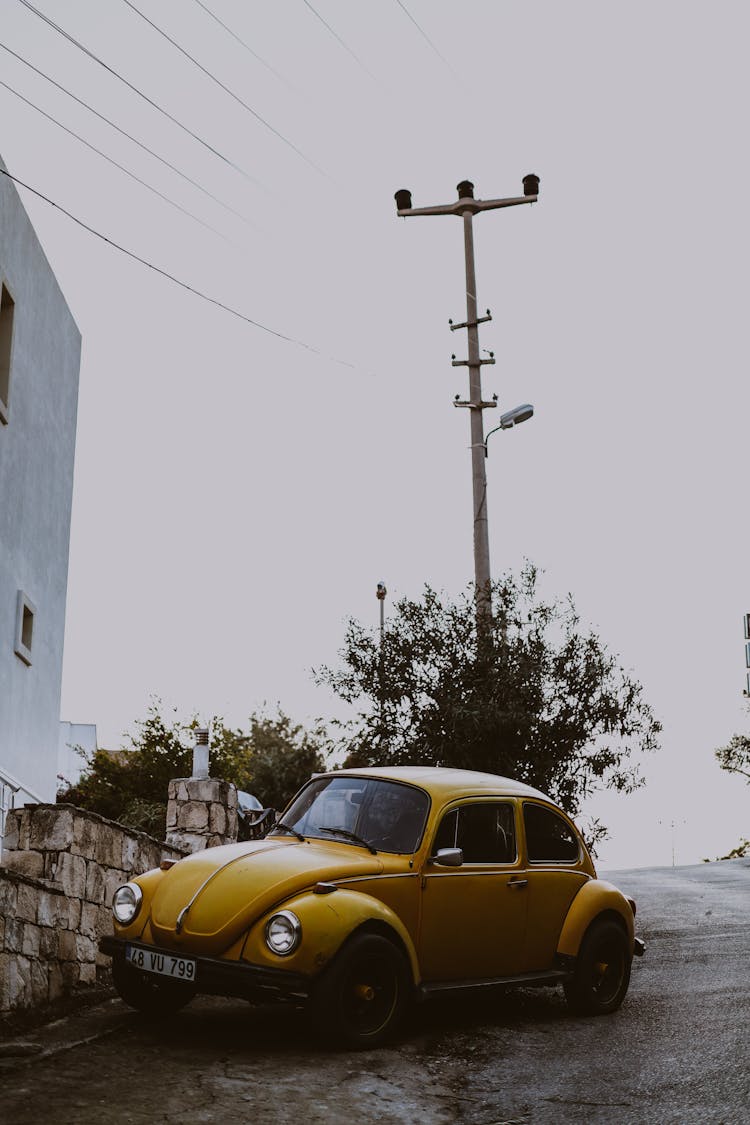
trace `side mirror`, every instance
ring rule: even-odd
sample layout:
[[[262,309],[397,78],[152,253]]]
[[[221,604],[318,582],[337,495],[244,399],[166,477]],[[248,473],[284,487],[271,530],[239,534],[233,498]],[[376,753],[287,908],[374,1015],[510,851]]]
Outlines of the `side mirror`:
[[[461,848],[441,848],[434,856],[430,857],[430,862],[441,866],[458,867],[462,866],[463,862],[463,853]]]

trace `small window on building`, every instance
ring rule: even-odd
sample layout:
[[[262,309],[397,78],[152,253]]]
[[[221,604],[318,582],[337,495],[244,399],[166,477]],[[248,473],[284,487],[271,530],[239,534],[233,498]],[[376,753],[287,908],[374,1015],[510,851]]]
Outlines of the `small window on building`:
[[[14,302],[4,283],[0,290],[0,423],[7,424],[10,392],[10,370],[13,329]]]
[[[17,608],[15,652],[25,664],[32,665],[32,656],[34,625],[36,610],[34,605],[23,591],[18,591]]]

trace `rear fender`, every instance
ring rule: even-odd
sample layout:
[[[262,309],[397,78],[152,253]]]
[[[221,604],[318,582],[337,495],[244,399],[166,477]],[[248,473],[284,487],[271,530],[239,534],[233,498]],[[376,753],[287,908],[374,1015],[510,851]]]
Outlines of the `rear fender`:
[[[308,891],[280,903],[255,923],[249,930],[242,955],[243,959],[253,963],[281,968],[311,976],[316,975],[328,965],[346,941],[358,930],[365,928],[387,936],[394,935],[398,945],[402,946],[409,962],[412,977],[415,984],[419,982],[419,966],[412,939],[399,917],[382,902],[367,894],[348,889],[337,889],[329,894],[318,894]],[[281,909],[292,911],[299,919],[302,929],[302,940],[297,950],[289,956],[274,955],[266,945],[264,935],[268,920]]]
[[[584,884],[572,902],[564,923],[557,946],[557,953],[562,956],[577,957],[586,932],[593,921],[602,915],[615,915],[622,922],[627,933],[631,953],[634,947],[634,919],[633,912],[625,896],[612,884],[596,879]]]

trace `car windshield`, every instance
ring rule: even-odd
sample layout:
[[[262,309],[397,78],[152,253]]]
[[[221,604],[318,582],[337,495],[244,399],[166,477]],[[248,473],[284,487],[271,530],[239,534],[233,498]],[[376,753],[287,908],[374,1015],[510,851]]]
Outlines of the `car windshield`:
[[[429,798],[424,791],[405,784],[377,779],[343,775],[315,779],[298,796],[281,818],[287,830],[292,828],[304,836],[350,843],[357,847],[357,840],[378,851],[410,854],[417,850],[422,836],[429,806]],[[273,831],[283,833],[284,827]]]

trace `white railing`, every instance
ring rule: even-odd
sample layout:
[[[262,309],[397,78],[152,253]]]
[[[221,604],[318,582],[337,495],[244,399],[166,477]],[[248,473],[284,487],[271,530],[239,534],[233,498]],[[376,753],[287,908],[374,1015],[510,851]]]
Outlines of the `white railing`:
[[[15,797],[18,792],[26,794],[38,803],[44,803],[41,798],[11,774],[0,768],[0,855],[2,851],[2,842],[5,830],[6,813],[14,808]]]

